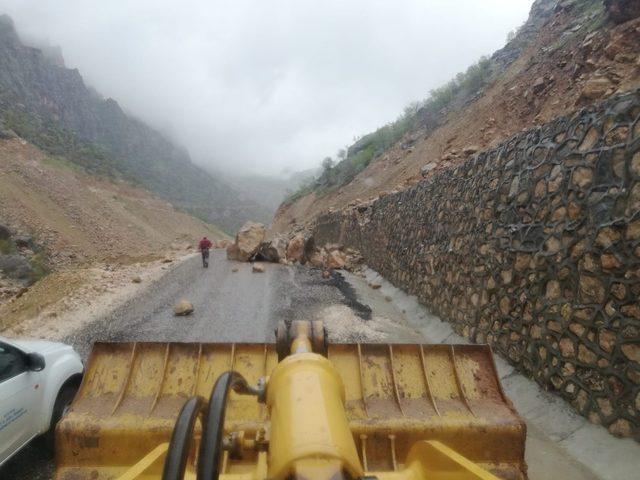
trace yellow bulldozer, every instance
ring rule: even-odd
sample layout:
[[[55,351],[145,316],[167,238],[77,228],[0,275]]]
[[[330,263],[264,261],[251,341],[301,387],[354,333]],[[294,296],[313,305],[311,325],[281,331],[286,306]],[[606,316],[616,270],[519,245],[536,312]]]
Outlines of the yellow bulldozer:
[[[527,479],[524,457],[526,427],[501,389],[490,347],[479,345],[329,344],[321,322],[294,322],[288,329],[283,323],[278,327],[275,344],[167,343],[95,343],[77,397],[56,432],[56,480],[196,479],[201,480],[324,480],[361,479],[398,480]]]

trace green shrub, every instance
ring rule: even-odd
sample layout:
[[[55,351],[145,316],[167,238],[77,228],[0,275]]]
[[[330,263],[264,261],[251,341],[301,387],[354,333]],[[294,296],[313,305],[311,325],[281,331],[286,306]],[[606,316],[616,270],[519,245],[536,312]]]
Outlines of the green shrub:
[[[33,273],[31,275],[31,280],[35,282],[39,280],[48,275],[49,271],[46,260],[43,254],[39,253],[31,257],[30,262],[33,269]]]
[[[6,254],[4,255],[15,253],[16,249],[15,245],[11,240],[7,239],[0,239],[0,254]]]

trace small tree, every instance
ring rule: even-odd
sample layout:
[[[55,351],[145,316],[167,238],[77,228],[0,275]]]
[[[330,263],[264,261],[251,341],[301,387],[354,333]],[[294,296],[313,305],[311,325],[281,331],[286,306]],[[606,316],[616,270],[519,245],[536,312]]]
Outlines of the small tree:
[[[331,157],[325,157],[322,162],[322,167],[324,171],[327,171],[332,169],[334,165],[334,163]]]

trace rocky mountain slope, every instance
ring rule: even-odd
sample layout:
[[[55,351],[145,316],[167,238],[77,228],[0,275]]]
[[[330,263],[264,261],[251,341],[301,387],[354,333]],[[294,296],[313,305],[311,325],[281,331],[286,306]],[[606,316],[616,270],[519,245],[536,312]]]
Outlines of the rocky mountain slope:
[[[0,137],[10,137],[11,131],[51,155],[63,157],[91,173],[132,182],[152,191],[181,209],[230,231],[234,230],[249,218],[263,215],[265,208],[246,198],[242,199],[230,186],[191,163],[188,153],[142,122],[125,113],[115,100],[103,98],[92,89],[87,87],[78,71],[65,68],[62,61],[54,61],[50,55],[22,43],[9,16],[0,16]]]
[[[126,262],[130,260],[159,255],[174,244],[193,245],[200,236],[207,235],[215,238],[225,238],[224,234],[210,225],[176,209],[172,205],[143,189],[134,187],[127,183],[102,180],[79,169],[73,163],[49,156],[23,140],[17,138],[9,140],[0,140],[0,222],[8,232],[0,240],[0,270],[8,270],[2,267],[2,259],[16,261],[15,254],[25,253],[32,266],[19,262],[24,271],[20,278],[28,284],[37,279],[44,271],[72,264],[95,261]]]
[[[433,93],[431,97],[399,120],[365,137],[351,147],[347,158],[320,178],[312,188],[299,192],[279,208],[272,227],[275,232],[290,231],[295,225],[308,223],[324,212],[370,201],[389,192],[402,190],[439,171],[453,168],[477,152],[498,144],[504,139],[522,130],[578,109],[599,99],[640,86],[640,20],[635,0],[535,0],[528,20],[506,46]]]

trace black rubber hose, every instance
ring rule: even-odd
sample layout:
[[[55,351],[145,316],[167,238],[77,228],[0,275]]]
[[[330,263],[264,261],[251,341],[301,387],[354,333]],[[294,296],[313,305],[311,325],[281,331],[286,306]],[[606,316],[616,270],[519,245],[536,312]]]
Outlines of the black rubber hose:
[[[195,396],[188,399],[185,403],[174,426],[163,469],[162,480],[183,480],[189,449],[190,443],[193,437],[193,432],[196,418],[203,410],[203,399],[199,396]]]
[[[197,475],[197,480],[218,480],[220,459],[222,448],[222,440],[228,391],[232,388],[238,393],[249,394],[254,394],[242,375],[233,371],[227,371],[218,378],[213,389],[206,414],[198,458]]]

